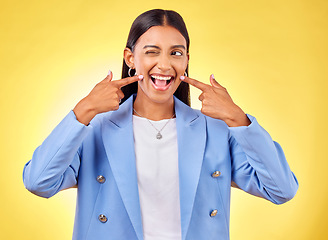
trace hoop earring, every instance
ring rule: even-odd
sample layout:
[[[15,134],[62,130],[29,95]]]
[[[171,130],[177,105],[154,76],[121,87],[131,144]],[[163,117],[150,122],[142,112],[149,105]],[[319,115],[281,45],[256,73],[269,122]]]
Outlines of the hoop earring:
[[[128,72],[128,76],[131,77],[131,70],[133,69],[129,68]]]
[[[136,69],[129,68],[128,72],[128,76],[131,77],[132,77],[131,74],[131,70],[134,70]],[[137,75],[136,72],[135,70],[135,72],[135,74],[133,76]]]
[[[185,70],[184,76],[188,77],[188,75],[186,71]]]

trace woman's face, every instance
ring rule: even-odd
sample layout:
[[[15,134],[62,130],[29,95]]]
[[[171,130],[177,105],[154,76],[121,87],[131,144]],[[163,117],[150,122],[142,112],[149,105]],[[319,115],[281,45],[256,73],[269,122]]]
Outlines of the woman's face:
[[[138,96],[144,96],[157,103],[164,103],[170,100],[173,100],[173,95],[181,82],[179,77],[185,74],[184,73],[187,67],[189,58],[187,51],[186,41],[182,34],[176,29],[170,26],[154,26],[145,32],[138,40],[133,53],[130,59],[138,75],[142,74],[145,78],[138,83]]]

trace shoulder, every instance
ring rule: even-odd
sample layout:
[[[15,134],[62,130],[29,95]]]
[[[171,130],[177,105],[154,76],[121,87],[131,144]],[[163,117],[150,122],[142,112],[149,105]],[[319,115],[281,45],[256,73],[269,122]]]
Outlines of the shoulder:
[[[110,118],[112,114],[112,112],[104,112],[106,113],[101,113],[96,115],[91,121],[89,125],[93,127],[98,127],[104,123],[104,122],[109,121]]]
[[[213,128],[214,127],[222,128],[223,129],[227,129],[229,128],[227,124],[222,120],[213,118],[206,115],[201,112],[201,110],[195,109],[192,108],[188,106],[189,107],[191,112],[192,112],[200,118],[203,118],[206,123],[207,127]]]

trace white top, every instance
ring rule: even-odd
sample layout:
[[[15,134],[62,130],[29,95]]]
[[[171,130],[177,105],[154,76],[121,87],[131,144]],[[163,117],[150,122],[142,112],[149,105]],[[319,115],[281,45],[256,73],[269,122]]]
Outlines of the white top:
[[[149,122],[146,118],[140,117],[133,115],[133,125],[138,183],[139,195],[143,228],[144,240],[181,240],[181,226],[180,211],[179,188],[178,155],[178,150],[176,124],[176,119],[166,119],[158,121],[150,121],[159,131],[167,122],[167,124],[161,132],[163,139],[157,139],[156,136],[158,132]]]

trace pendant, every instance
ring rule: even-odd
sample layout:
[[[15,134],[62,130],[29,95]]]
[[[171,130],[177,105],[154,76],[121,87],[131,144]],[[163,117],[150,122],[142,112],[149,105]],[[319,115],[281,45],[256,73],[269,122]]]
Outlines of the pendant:
[[[157,139],[161,139],[162,137],[161,133],[159,131],[158,134],[156,136]]]

